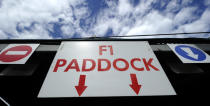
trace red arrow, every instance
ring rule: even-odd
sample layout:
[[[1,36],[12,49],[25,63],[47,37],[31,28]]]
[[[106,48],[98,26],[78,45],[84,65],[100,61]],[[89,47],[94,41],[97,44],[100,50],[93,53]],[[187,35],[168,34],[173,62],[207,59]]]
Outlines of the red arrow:
[[[137,95],[138,95],[139,92],[142,85],[139,85],[138,82],[136,75],[137,74],[130,74],[131,79],[132,83],[131,85],[130,83],[130,87],[134,90]]]
[[[84,91],[87,87],[86,85],[85,87],[85,81],[86,75],[80,75],[79,84],[80,85],[76,86],[75,87],[79,96],[81,96]]]

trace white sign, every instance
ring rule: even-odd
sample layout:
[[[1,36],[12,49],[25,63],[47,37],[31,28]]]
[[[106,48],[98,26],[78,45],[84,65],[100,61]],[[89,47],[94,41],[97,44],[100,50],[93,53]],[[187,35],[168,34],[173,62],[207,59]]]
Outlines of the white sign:
[[[134,96],[157,95],[176,95],[176,94],[172,86],[162,68],[148,43],[149,42],[113,41],[80,41],[78,42],[62,42],[49,70],[45,80],[39,93],[38,97],[42,98],[53,97],[92,97],[115,96]]]
[[[26,62],[33,53],[35,50],[39,45],[40,44],[10,44],[0,52],[0,64],[25,64]]]
[[[167,44],[172,50],[179,58],[183,63],[210,63],[210,56],[202,50],[195,46],[196,45],[190,44]]]

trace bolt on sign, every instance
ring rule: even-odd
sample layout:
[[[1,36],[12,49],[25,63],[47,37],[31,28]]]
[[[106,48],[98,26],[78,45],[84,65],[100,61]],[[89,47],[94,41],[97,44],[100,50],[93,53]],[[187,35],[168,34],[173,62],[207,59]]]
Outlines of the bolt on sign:
[[[153,52],[148,42],[114,41],[81,41],[79,42],[62,42],[54,59],[49,70],[38,96],[39,98],[58,97],[93,97],[116,96],[136,96],[159,95],[176,95],[174,90],[159,62]]]
[[[25,64],[27,60],[28,60],[35,50],[39,45],[40,44],[10,44],[0,52],[0,64]]]

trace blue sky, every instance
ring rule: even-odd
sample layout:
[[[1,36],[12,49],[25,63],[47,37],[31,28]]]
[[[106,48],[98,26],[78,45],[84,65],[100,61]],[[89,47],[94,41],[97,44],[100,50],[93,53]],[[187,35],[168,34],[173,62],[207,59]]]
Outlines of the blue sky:
[[[126,36],[147,34],[168,33],[198,32],[210,31],[210,0],[119,0],[121,1],[113,0],[0,0],[0,39],[51,39],[74,38],[80,38],[96,36],[98,37],[117,36]],[[184,35],[172,36],[175,37],[210,37],[210,34],[202,34],[198,35]]]

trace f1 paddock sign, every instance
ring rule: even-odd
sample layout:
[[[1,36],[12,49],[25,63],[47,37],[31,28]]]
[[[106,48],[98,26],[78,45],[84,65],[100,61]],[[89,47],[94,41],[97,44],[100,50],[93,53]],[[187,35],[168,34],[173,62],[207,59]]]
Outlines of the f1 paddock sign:
[[[80,41],[78,42],[62,42],[49,70],[45,80],[42,86],[38,96],[39,98],[58,97],[93,97],[116,96],[134,96],[157,95],[177,95],[158,61],[151,48],[148,42],[142,42],[120,41]]]
[[[179,58],[183,63],[210,63],[210,56],[206,53],[194,45],[192,44],[167,44],[172,50]]]
[[[0,64],[25,64],[26,62],[35,50],[39,45],[40,44],[10,44],[0,52]]]

